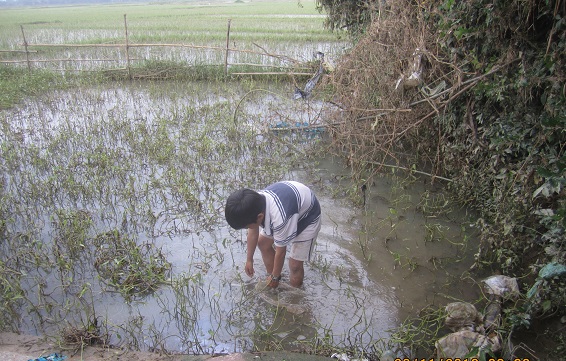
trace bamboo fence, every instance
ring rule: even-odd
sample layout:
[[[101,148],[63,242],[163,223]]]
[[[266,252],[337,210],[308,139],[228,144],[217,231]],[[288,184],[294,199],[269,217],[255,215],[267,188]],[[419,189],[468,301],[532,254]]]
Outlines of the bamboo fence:
[[[312,72],[300,72],[308,69],[300,66],[300,62],[284,55],[276,54],[272,54],[260,46],[254,43],[261,51],[230,48],[230,33],[231,19],[228,22],[225,47],[187,44],[133,43],[130,42],[128,32],[127,15],[124,13],[124,38],[122,43],[104,44],[47,44],[41,43],[31,44],[27,41],[24,27],[20,25],[23,42],[23,49],[5,50],[0,49],[0,53],[21,54],[25,54],[25,60],[0,60],[0,64],[17,64],[26,63],[28,71],[32,71],[34,63],[90,62],[109,62],[124,63],[124,67],[111,69],[126,71],[131,80],[132,76],[132,61],[145,59],[131,57],[130,49],[135,48],[149,48],[158,47],[181,48],[218,51],[224,54],[224,63],[218,66],[223,66],[225,75],[292,75],[302,76],[306,75],[311,76]],[[123,53],[126,57],[114,58],[93,58],[87,59],[65,58],[38,59],[33,56],[40,53],[35,48],[116,48]],[[244,53],[261,55],[277,59],[283,62],[290,62],[296,66],[247,63],[229,63],[229,58],[231,53]],[[269,68],[287,69],[287,71],[268,71],[246,72],[235,72],[229,73],[230,66],[238,66],[243,66],[256,67],[264,69]]]

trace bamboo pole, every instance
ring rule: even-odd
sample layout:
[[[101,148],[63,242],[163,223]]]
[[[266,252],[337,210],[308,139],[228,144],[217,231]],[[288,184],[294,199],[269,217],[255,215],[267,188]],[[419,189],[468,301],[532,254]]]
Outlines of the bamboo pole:
[[[31,72],[31,65],[29,59],[28,44],[26,39],[24,30],[22,25],[20,25],[21,30],[23,38],[23,42],[25,50],[26,55],[26,59],[28,70],[29,71]]]
[[[226,47],[210,46],[187,44],[172,44],[164,43],[166,44],[150,43],[140,43],[136,44],[128,44],[128,48],[143,47],[182,47],[198,49],[205,49],[221,51],[225,51]],[[36,44],[28,44],[28,47],[54,47],[77,48],[100,47],[106,48],[113,47],[124,47],[124,44],[50,44],[38,43]],[[281,59],[283,58],[299,64],[300,62],[282,55],[256,51],[252,50],[229,48],[229,52],[234,52],[254,54],[267,56]]]
[[[55,59],[43,59],[29,60],[30,63],[40,63],[61,62],[119,62],[119,59],[81,59],[63,58],[59,59],[53,58]],[[0,63],[7,63],[5,64],[14,63],[26,63],[26,60],[0,60]],[[130,60],[143,60],[143,58],[130,58]]]
[[[448,178],[429,173],[412,169],[405,167],[396,165],[392,165],[378,162],[374,162],[371,161],[367,162],[366,163],[380,167],[387,167],[395,169],[399,169],[410,173],[414,173],[428,176],[434,179],[438,179],[443,180],[449,182],[453,182],[453,180]]]
[[[126,56],[128,73],[128,77],[131,81],[132,80],[131,71],[130,60],[129,53],[129,49],[128,42],[129,44],[128,32],[127,21],[126,16],[128,15],[124,14],[125,37],[125,44]]]
[[[255,67],[274,68],[286,69],[303,70],[310,70],[309,68],[303,67],[298,67],[279,65],[266,64],[246,63],[232,63],[229,65],[236,66],[251,66]],[[303,73],[306,75],[312,75],[312,72],[308,73]]]
[[[285,72],[236,72],[230,74],[235,75],[288,75],[286,76],[294,75],[299,76],[308,75],[312,75],[312,73],[303,73]]]
[[[230,30],[231,22],[231,18],[230,20],[229,18],[227,27],[226,46],[225,59],[224,68],[225,76],[229,75],[228,74],[228,66],[229,48]]]
[[[172,43],[162,43],[164,44],[156,43],[132,43],[127,45],[132,48],[135,47],[184,47],[205,49],[218,50],[224,51],[225,49],[224,47],[212,46],[196,45],[192,44]],[[62,47],[69,48],[76,47],[74,48],[89,47],[124,47],[124,44],[117,43],[113,44],[52,44],[38,43],[36,44],[29,44],[28,47]],[[229,49],[232,51],[251,52],[262,54],[262,53],[251,51],[233,49]]]
[[[0,50],[0,53],[26,53],[26,51],[24,50]],[[37,53],[37,51],[31,51],[30,49],[29,53]]]

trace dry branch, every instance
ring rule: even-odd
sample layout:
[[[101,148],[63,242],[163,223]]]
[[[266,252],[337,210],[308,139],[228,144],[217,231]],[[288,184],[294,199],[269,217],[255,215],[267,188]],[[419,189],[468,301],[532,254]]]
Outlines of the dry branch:
[[[62,62],[120,62],[123,60],[115,59],[80,59],[64,58],[59,59],[30,59],[29,61],[25,60],[2,61],[0,63],[39,63]],[[132,58],[129,60],[145,60],[142,58]]]
[[[453,182],[453,180],[448,178],[443,177],[429,173],[397,165],[394,165],[382,163],[372,162],[367,162],[370,164],[381,167],[386,167],[396,169],[398,169],[412,173],[414,173],[428,176],[434,179],[438,179],[443,180],[449,182]]]
[[[312,75],[312,73],[306,73],[286,72],[234,72],[229,74],[234,75],[278,75],[299,76],[303,76],[307,75],[308,76]]]
[[[496,66],[483,75],[464,73],[465,64],[458,64],[444,58],[437,44],[437,34],[426,19],[420,19],[422,13],[410,8],[415,4],[406,0],[393,3],[372,22],[366,34],[340,62],[333,73],[327,79],[337,91],[334,101],[341,105],[342,110],[334,113],[327,120],[335,148],[341,155],[345,155],[356,172],[366,172],[368,163],[379,168],[387,165],[389,158],[397,159],[397,154],[407,157],[407,149],[412,149],[410,153],[429,154],[429,150],[438,150],[436,142],[442,141],[440,130],[429,126],[427,121],[436,116],[450,104],[479,84],[485,79],[518,59]],[[406,82],[415,71],[417,65],[418,73],[417,83]],[[435,89],[427,93],[428,88]]]

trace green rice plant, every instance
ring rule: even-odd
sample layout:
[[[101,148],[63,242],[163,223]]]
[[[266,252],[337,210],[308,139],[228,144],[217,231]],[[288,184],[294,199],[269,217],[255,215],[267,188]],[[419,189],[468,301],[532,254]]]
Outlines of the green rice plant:
[[[80,256],[81,252],[89,246],[88,241],[90,236],[89,232],[93,225],[92,217],[88,212],[81,210],[66,210],[60,209],[55,214],[53,221],[56,230],[56,234],[54,240],[54,251],[59,257],[67,257],[72,260],[76,260]]]
[[[392,347],[400,354],[405,357],[413,357],[416,355],[434,355],[434,344],[436,340],[442,336],[442,329],[444,325],[445,310],[432,305],[420,310],[417,317],[409,318],[401,323],[399,327],[392,332],[389,342]]]
[[[117,230],[98,234],[94,239],[94,244],[97,256],[94,265],[103,280],[120,292],[127,301],[131,301],[133,297],[146,294],[154,291],[162,284],[166,283],[168,275],[171,269],[171,265],[161,251],[152,243],[145,243],[138,245],[135,240],[123,235]]]
[[[420,201],[417,206],[417,209],[421,211],[426,217],[438,217],[442,215],[446,215],[452,211],[452,202],[442,193],[432,193],[427,190],[421,196]]]
[[[203,306],[203,300],[206,295],[203,282],[203,277],[199,271],[194,273],[182,273],[174,277],[171,281],[171,288],[175,297],[173,307],[164,308],[165,312],[171,312],[174,321],[182,333],[183,344],[182,347],[198,354],[203,353],[206,351],[200,340],[201,325],[199,325],[199,315]]]
[[[4,261],[0,260],[0,330],[16,331],[15,327],[19,318],[19,309],[21,306],[25,293],[21,286],[20,280],[24,275],[24,273],[7,265]]]
[[[425,230],[425,235],[424,239],[425,243],[428,242],[432,242],[446,240],[447,238],[443,229],[445,227],[439,224],[432,224],[426,223],[424,224]]]
[[[410,271],[414,271],[418,266],[418,263],[415,257],[410,257],[402,254],[402,253],[389,250],[390,254],[392,255],[395,262],[395,264],[394,269],[398,266],[402,268],[406,268],[410,270]]]
[[[399,189],[398,189],[393,192],[394,193],[398,192],[398,194],[393,197],[391,203],[392,207],[394,207],[394,209],[398,209],[404,212],[406,212],[409,208],[413,207],[413,203],[411,195],[407,194],[403,192]],[[396,188],[398,187],[393,187]]]
[[[62,76],[50,71],[37,70],[31,73],[24,69],[11,67],[0,63],[0,88],[3,90],[0,93],[0,109],[8,109],[26,97],[43,94],[49,90],[56,88],[64,88],[68,86]]]

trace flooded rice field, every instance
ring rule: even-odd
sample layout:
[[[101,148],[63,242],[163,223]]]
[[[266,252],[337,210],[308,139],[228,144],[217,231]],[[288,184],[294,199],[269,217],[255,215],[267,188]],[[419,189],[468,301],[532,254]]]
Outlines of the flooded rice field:
[[[322,127],[283,132],[280,125],[323,125],[326,112],[333,106],[316,100],[293,100],[291,87],[251,83],[135,83],[52,92],[1,114],[0,232],[1,236],[0,284],[6,301],[2,307],[13,328],[25,333],[54,335],[66,341],[109,342],[136,349],[194,353],[232,352],[271,349],[310,350],[327,345],[364,349],[389,347],[392,333],[402,321],[430,304],[443,305],[451,300],[475,297],[473,284],[464,275],[472,263],[474,245],[473,230],[467,227],[465,211],[454,208],[442,192],[442,186],[398,172],[371,178],[363,192],[353,187],[348,170],[338,159],[323,154],[328,142]],[[224,200],[235,188],[248,187],[258,189],[281,179],[297,179],[316,189],[323,211],[323,223],[313,261],[307,265],[304,285],[300,290],[284,286],[267,292],[255,287],[266,275],[257,251],[255,278],[245,276],[245,232],[230,230],[222,217]]]

